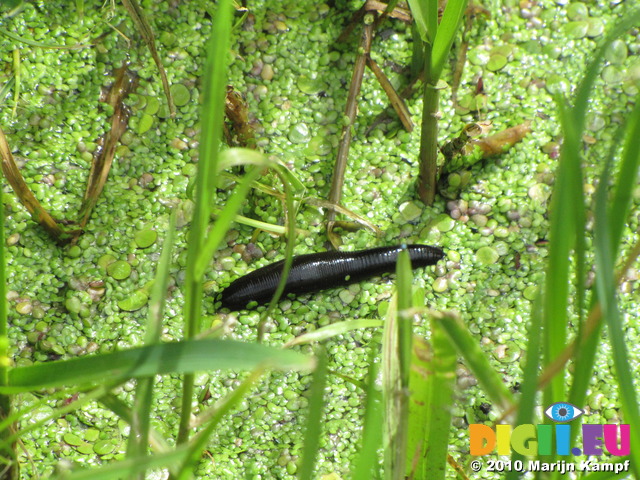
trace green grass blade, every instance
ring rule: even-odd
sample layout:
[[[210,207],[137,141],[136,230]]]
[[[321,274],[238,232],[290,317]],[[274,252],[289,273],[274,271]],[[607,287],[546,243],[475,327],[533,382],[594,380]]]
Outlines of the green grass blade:
[[[250,165],[255,166],[242,179],[237,185],[231,198],[227,201],[223,210],[218,213],[216,221],[210,230],[205,243],[199,253],[195,275],[200,278],[206,269],[213,254],[226,234],[228,229],[235,218],[246,196],[256,180],[262,176],[264,169],[270,168],[277,174],[285,187],[287,191],[298,193],[304,192],[304,187],[297,177],[290,172],[284,165],[254,150],[237,148],[230,148],[220,153],[220,168],[230,168],[236,166],[245,166]],[[291,212],[295,211],[292,194],[286,195],[287,209],[292,208]],[[295,221],[291,231],[295,231]]]
[[[176,216],[175,211],[171,215],[169,224],[164,241],[160,258],[158,264],[155,280],[152,288],[147,321],[147,326],[145,334],[145,344],[151,344],[159,342],[162,334],[162,323],[170,274],[171,256],[175,239],[175,232]]]
[[[397,293],[392,300],[387,316],[383,333],[382,358],[382,394],[385,423],[383,443],[384,447],[385,479],[404,479],[407,435],[408,405],[408,388],[410,373],[412,330],[412,318],[409,313],[412,305],[412,273],[410,260],[406,251],[399,253],[396,270],[397,280]],[[402,349],[408,345],[408,350]]]
[[[234,221],[240,224],[248,226],[255,229],[262,230],[269,233],[282,236],[286,234],[286,227],[281,225],[277,225],[257,220],[240,215],[235,215]],[[307,230],[296,229],[297,235],[301,235],[308,236],[310,232]],[[212,210],[212,214],[217,217],[217,215],[223,210],[215,207]]]
[[[541,353],[541,347],[543,339],[541,296],[538,294],[532,306],[531,315],[528,332],[528,342],[520,393],[517,413],[514,425],[530,424],[534,424],[534,410],[537,405],[538,374],[540,365]],[[506,474],[506,480],[516,480],[521,477],[521,473],[514,469]],[[520,460],[524,460],[524,456],[514,451],[511,457],[511,463]]]
[[[0,386],[6,385],[8,381],[8,374],[12,361],[9,355],[8,320],[6,298],[7,283],[6,280],[5,240],[4,225],[5,219],[3,194],[0,192],[0,291]],[[9,403],[7,398],[0,396],[0,417],[3,418],[8,414],[9,408]]]
[[[160,341],[162,330],[162,322],[169,279],[169,273],[171,261],[171,255],[175,234],[175,223],[176,215],[174,211],[170,218],[169,228],[167,229],[154,283],[152,290],[145,336],[145,345],[152,345]],[[139,379],[136,389],[131,421],[131,432],[128,445],[127,456],[135,457],[146,454],[149,441],[149,436],[151,409],[153,394],[154,376]]]
[[[0,449],[5,448],[12,443],[16,441],[22,436],[28,433],[39,429],[48,424],[52,421],[78,409],[85,405],[102,397],[107,394],[109,390],[115,388],[118,384],[110,383],[107,385],[102,385],[85,393],[80,394],[78,398],[74,401],[65,405],[58,407],[49,414],[45,416],[40,417],[32,422],[26,423],[22,423],[21,427],[8,437],[4,438],[0,444]],[[24,418],[28,418],[29,414],[51,401],[64,399],[78,393],[78,388],[74,387],[71,389],[65,389],[57,391],[53,394],[43,398],[35,402],[27,408],[16,412],[12,412],[11,416],[2,422],[0,428],[7,430],[12,423]]]
[[[3,194],[0,191],[0,388],[6,386],[9,382],[9,375],[12,363],[9,351],[10,342],[8,335],[8,320],[6,300],[6,283],[5,248],[6,248],[4,228],[5,219]],[[5,428],[0,431],[0,458],[7,462],[14,462],[16,457],[12,442],[10,439],[13,428]],[[12,414],[12,400],[11,395],[0,393],[0,421],[3,421]],[[12,478],[18,475],[17,466],[6,465],[5,478]]]
[[[606,162],[595,196],[595,216],[594,237],[596,272],[596,289],[598,297],[608,328],[610,342],[620,395],[623,417],[626,423],[636,426],[640,424],[640,411],[634,383],[634,370],[630,363],[622,320],[617,304],[613,253],[607,203],[610,172],[612,159],[608,158]],[[640,432],[635,428],[631,428],[631,455],[636,473],[640,462]]]
[[[451,429],[451,407],[453,400],[453,390],[456,378],[455,371],[457,358],[454,345],[442,327],[442,322],[432,319],[431,325],[432,329],[431,339],[433,351],[433,357],[430,362],[432,375],[428,375],[428,390],[426,435],[425,436],[427,443],[417,471],[425,473],[416,477],[432,480],[444,480],[446,472],[447,460],[449,445],[449,433]]]
[[[638,171],[640,163],[640,142],[637,141],[640,136],[640,96],[638,96],[633,110],[627,119],[627,128],[625,138],[621,164],[610,208],[608,213],[610,225],[611,244],[613,258],[617,254],[624,227],[627,221],[628,213],[633,197],[633,190],[636,184]]]
[[[589,98],[606,48],[614,39],[640,20],[640,11],[636,10],[619,23],[607,36],[586,69],[584,77],[576,91],[573,107],[567,107],[560,101],[558,102],[559,116],[564,132],[564,140],[561,150],[560,161],[550,211],[549,241],[550,241],[543,309],[543,321],[545,325],[544,357],[546,365],[561,353],[566,343],[568,323],[569,274],[570,270],[569,255],[571,250],[576,244],[576,235],[583,235],[584,229],[577,231],[582,222],[584,200],[581,161],[581,144]],[[553,380],[545,391],[544,400],[545,404],[566,400],[564,368]]]
[[[286,200],[287,231],[292,233],[287,236],[287,242],[285,248],[285,256],[281,279],[271,300],[261,322],[260,329],[260,334],[259,338],[262,338],[262,331],[264,322],[272,313],[276,307],[284,291],[289,273],[292,265],[295,243],[295,207],[292,196],[287,193]]]
[[[201,276],[196,275],[200,251],[204,244],[212,202],[215,192],[217,165],[224,120],[228,62],[230,47],[232,9],[230,0],[220,0],[213,20],[212,31],[207,44],[207,53],[203,75],[203,99],[201,121],[201,129],[203,133],[200,139],[194,212],[188,239],[186,270],[184,285],[184,302],[183,317],[185,322],[184,337],[190,339],[198,334],[200,326],[203,290]],[[181,412],[178,436],[178,443],[186,442],[188,438],[194,388],[194,379],[191,373],[183,378]]]
[[[408,477],[413,478],[423,478],[425,457],[424,453],[429,443],[428,431],[429,413],[431,408],[430,399],[430,382],[429,378],[433,373],[433,350],[430,344],[424,339],[416,335],[413,340],[412,349],[412,355],[409,388],[410,395],[409,400],[409,419],[407,437],[407,447],[406,452]]]
[[[163,454],[154,456],[145,456],[129,458],[118,462],[111,463],[105,466],[97,468],[88,468],[70,472],[61,473],[52,478],[55,480],[110,480],[126,478],[130,478],[149,469],[169,467],[178,463],[182,462],[189,452],[187,446],[182,446]]]
[[[246,164],[267,166],[274,169],[284,183],[286,181],[291,187],[294,192],[299,193],[304,193],[306,188],[300,179],[280,161],[268,158],[265,159],[263,155],[254,150],[242,148],[230,148],[221,152],[219,168],[220,171],[233,167],[246,165]]]
[[[299,479],[304,480],[314,478],[313,474],[317,458],[317,454],[320,447],[320,440],[322,433],[322,425],[323,413],[326,401],[324,393],[327,377],[327,361],[326,354],[322,351],[317,358],[317,366],[313,376],[309,399],[309,410],[307,414],[306,424],[304,438],[304,444],[302,450],[302,461],[297,475]]]
[[[438,31],[438,0],[408,0],[409,6],[418,32],[423,42],[428,42],[432,43]]]
[[[264,328],[269,318],[274,311],[280,298],[284,291],[288,276],[292,263],[296,237],[296,220],[297,204],[294,200],[292,186],[285,178],[286,173],[283,171],[289,172],[286,168],[276,166],[275,170],[281,177],[285,192],[285,207],[287,231],[287,242],[286,242],[284,263],[280,282],[267,309],[263,315],[259,325],[258,340],[261,341],[264,334]]]
[[[448,55],[456,35],[467,5],[467,0],[448,0],[435,36],[433,43],[431,62],[431,76],[433,80],[439,79],[445,64]]]
[[[176,373],[191,373],[208,370],[251,369],[261,365],[282,369],[309,369],[313,367],[313,359],[299,353],[256,344],[249,344],[236,341],[213,339],[199,339],[132,348],[128,350],[14,368],[9,373],[9,385],[0,388],[0,393],[14,393],[71,385],[79,385],[102,382],[106,377],[114,380],[143,377],[150,375]]]
[[[382,392],[384,427],[383,431],[384,465],[385,479],[391,479],[395,460],[395,436],[400,422],[399,419],[401,414],[396,393],[400,391],[400,369],[397,351],[398,342],[397,335],[398,330],[397,323],[397,294],[392,299],[385,319],[382,342],[381,361]]]
[[[203,78],[203,100],[201,124],[203,133],[200,143],[198,169],[196,179],[195,204],[187,251],[187,268],[185,282],[185,303],[186,337],[189,338],[196,334],[198,330],[202,294],[201,277],[197,268],[201,250],[204,245],[212,201],[215,190],[215,175],[218,170],[219,152],[224,120],[227,73],[227,61],[230,45],[230,33],[232,13],[231,1],[224,0],[219,3],[213,24],[212,32],[207,45],[207,54]]]
[[[594,331],[587,335],[585,322],[582,313],[582,302],[576,302],[575,308],[579,310],[578,346],[574,355],[574,362],[581,367],[574,370],[568,401],[574,405],[584,405],[589,387],[592,382],[596,356],[601,337],[602,322],[598,322]],[[612,139],[607,158],[614,158],[619,146],[624,143],[625,125],[621,125]],[[579,260],[576,253],[576,277],[584,283],[586,262]],[[578,435],[584,417],[580,417],[574,422],[574,426],[571,431],[571,441],[574,442]],[[592,294],[590,310],[595,308],[597,296]],[[586,235],[578,235],[578,239],[585,243]],[[578,293],[582,292],[578,288]],[[611,242],[616,244],[619,242]]]
[[[584,252],[585,239],[584,216],[580,215],[576,227],[576,278],[577,300],[575,307],[579,315],[579,336],[583,339],[575,353],[575,363],[581,367],[575,371],[568,402],[583,406],[591,380],[602,326],[598,325],[588,338],[583,338],[583,322],[584,300],[586,296],[584,292],[585,269]],[[593,60],[586,70],[585,77],[576,93],[575,107],[571,110],[562,112],[565,116],[564,124],[571,132],[570,136],[565,135],[565,142],[568,146],[567,153],[577,159],[582,144],[580,132],[575,131],[575,126],[583,127],[590,93],[600,69],[600,63],[607,45],[629,27],[630,23],[626,20],[614,28],[596,53]],[[614,257],[627,213],[630,200],[628,186],[615,193],[610,213],[612,221],[611,230],[613,253]],[[626,175],[636,175],[638,150],[634,142],[628,140],[625,145],[621,170],[621,183],[628,179]],[[638,109],[636,106],[627,126],[627,139],[637,138],[637,115]],[[618,145],[622,143],[622,127],[617,132],[608,156],[613,159]],[[557,385],[561,385],[563,375],[559,374],[554,381]],[[573,439],[578,434],[579,426],[572,430]],[[582,214],[582,202],[574,202]],[[551,391],[547,391],[545,399],[551,399]],[[636,13],[634,22],[640,19]],[[583,420],[578,418],[578,425]],[[592,308],[596,302],[592,302]]]
[[[206,427],[197,434],[190,443],[188,456],[184,461],[177,475],[177,479],[181,480],[185,480],[191,477],[195,468],[202,457],[202,452],[206,447],[210,437],[224,416],[228,414],[231,410],[239,405],[243,398],[247,396],[251,389],[264,373],[264,368],[260,367],[253,370],[245,380],[241,384],[222,401],[217,404],[213,412],[207,411],[203,415],[208,418]]]
[[[384,418],[383,443],[384,449],[384,465],[385,479],[402,479],[405,474],[407,434],[408,404],[408,388],[410,376],[412,329],[412,317],[410,313],[412,305],[412,273],[410,259],[406,251],[399,253],[396,269],[397,283],[397,292],[392,299],[386,318],[383,331],[382,350],[382,395]]]
[[[252,186],[253,182],[262,175],[262,168],[254,167],[248,171],[241,181],[236,187],[231,197],[226,203],[224,208],[217,217],[200,252],[195,272],[195,274],[199,279],[209,267],[211,258],[221,242],[224,238],[236,215],[242,206],[245,199]]]
[[[465,360],[465,362],[493,403],[500,408],[505,409],[509,408],[513,402],[513,396],[502,380],[501,376],[493,368],[485,354],[481,349],[477,341],[462,322],[458,316],[452,312],[448,312],[434,316],[435,321],[439,323],[453,343],[457,351]]]
[[[367,392],[362,432],[362,446],[350,470],[352,473],[352,480],[370,480],[373,478],[379,478],[379,459],[378,452],[382,444],[382,427],[383,421],[381,404],[382,400],[380,391],[376,388],[376,380],[378,376],[378,365],[375,361],[376,353],[377,348],[371,348],[369,358],[369,366],[367,378]]]
[[[568,311],[569,299],[568,287],[570,271],[569,256],[571,249],[575,248],[576,268],[576,309],[581,330],[586,295],[585,290],[585,269],[584,264],[586,240],[584,236],[585,217],[581,167],[582,139],[590,96],[600,69],[605,50],[610,43],[640,19],[640,10],[637,10],[614,27],[594,54],[574,97],[573,107],[568,107],[558,100],[559,117],[563,128],[564,138],[550,212],[550,245],[544,297],[544,310],[543,319],[545,327],[544,356],[545,364],[552,362],[565,347],[569,323]],[[598,335],[592,335],[581,344],[574,357],[581,367],[575,375],[569,398],[575,404],[583,404],[593,368],[598,341]],[[543,403],[548,404],[567,399],[564,367],[556,375],[545,390]]]
[[[73,45],[59,44],[48,44],[40,42],[35,41],[29,38],[22,37],[10,31],[0,27],[0,35],[3,35],[13,40],[33,47],[49,49],[58,49],[67,50],[89,48],[93,47],[93,45],[87,44],[77,44]]]
[[[99,398],[99,401],[102,405],[110,410],[123,420],[129,424],[132,424],[134,415],[133,409],[126,403],[120,399],[113,393],[107,393]],[[150,428],[148,439],[152,451],[156,453],[163,453],[169,451],[171,448],[162,435],[157,431]]]
[[[320,342],[351,331],[366,328],[379,328],[383,326],[384,322],[380,320],[360,319],[358,320],[346,320],[335,323],[301,335],[286,343],[284,347],[290,347],[296,345],[306,344],[314,342]]]
[[[581,167],[580,142],[584,122],[577,129],[570,111],[559,103],[559,114],[565,135],[560,157],[556,180],[550,208],[549,251],[545,280],[545,288],[543,296],[543,321],[545,334],[543,348],[545,365],[549,363],[560,354],[565,347],[568,333],[568,311],[570,275],[570,251],[575,245],[576,234],[580,235],[584,232],[576,232],[576,210],[578,204],[584,205],[583,176]],[[549,404],[566,399],[565,391],[566,383],[563,370],[552,380],[545,392],[544,404]]]
[[[15,83],[15,75],[11,75],[5,82],[0,90],[0,106],[2,106],[5,102],[6,97],[8,96]]]
[[[14,99],[12,111],[12,119],[15,118],[20,98],[21,90],[21,84],[22,72],[20,52],[19,48],[13,48],[13,69],[15,81],[14,95]]]
[[[408,388],[410,373],[412,349],[411,347],[413,335],[413,316],[411,310],[413,306],[413,298],[412,291],[413,275],[410,257],[408,251],[403,248],[398,255],[396,270],[398,317],[397,327],[398,329],[398,350],[397,354],[400,361],[400,369],[401,387],[404,389]]]

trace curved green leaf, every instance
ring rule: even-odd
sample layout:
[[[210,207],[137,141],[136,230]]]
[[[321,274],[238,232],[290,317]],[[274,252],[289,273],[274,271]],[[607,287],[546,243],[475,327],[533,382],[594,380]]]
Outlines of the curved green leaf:
[[[251,369],[260,366],[265,366],[282,369],[307,370],[313,368],[314,359],[299,353],[256,344],[249,344],[231,340],[209,339],[201,339],[159,344],[134,348],[128,350],[14,368],[9,371],[8,385],[0,387],[0,393],[15,393],[71,385],[78,385],[103,382],[106,377],[112,380],[176,373],[182,374],[208,370]]]

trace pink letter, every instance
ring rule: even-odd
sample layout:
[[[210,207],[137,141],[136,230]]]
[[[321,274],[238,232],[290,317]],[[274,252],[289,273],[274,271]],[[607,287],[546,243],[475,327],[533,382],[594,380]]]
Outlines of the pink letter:
[[[613,424],[604,424],[604,442],[607,450],[611,455],[620,456],[625,456],[630,454],[630,426],[626,424],[617,425]],[[617,427],[620,427],[620,448],[618,448],[617,435]]]

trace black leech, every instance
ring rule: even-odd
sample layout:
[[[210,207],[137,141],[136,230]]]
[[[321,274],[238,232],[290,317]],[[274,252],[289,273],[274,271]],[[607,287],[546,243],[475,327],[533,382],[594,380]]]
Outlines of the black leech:
[[[283,294],[291,293],[302,294],[355,283],[370,277],[394,272],[398,254],[404,247],[395,246],[391,247],[381,247],[353,252],[326,252],[302,255],[294,257]],[[242,309],[250,302],[266,303],[271,299],[279,283],[284,263],[282,260],[256,270],[232,282],[221,294],[222,307],[234,310]],[[409,252],[413,269],[435,264],[444,257],[444,253],[440,248],[424,245],[409,245],[405,247]]]

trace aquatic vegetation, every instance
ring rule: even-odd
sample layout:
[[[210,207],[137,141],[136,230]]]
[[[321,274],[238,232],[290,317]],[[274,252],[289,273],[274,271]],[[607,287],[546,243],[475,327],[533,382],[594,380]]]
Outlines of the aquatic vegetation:
[[[630,346],[637,343],[637,231],[638,93],[633,82],[637,36],[624,32],[639,16],[619,5],[603,14],[585,3],[574,8],[519,1],[468,32],[470,61],[462,72],[458,105],[441,95],[441,137],[453,139],[469,124],[491,121],[497,131],[533,118],[535,128],[512,150],[462,171],[455,199],[440,198],[430,207],[413,198],[419,133],[406,131],[397,117],[369,128],[389,102],[376,79],[363,81],[344,187],[344,202],[368,231],[343,222],[340,240],[354,250],[401,243],[440,244],[447,255],[425,273],[401,258],[394,279],[367,279],[337,290],[284,299],[271,306],[236,312],[216,311],[215,299],[225,285],[262,265],[328,248],[323,211],[340,208],[326,201],[334,151],[338,150],[349,72],[356,57],[355,44],[331,50],[351,10],[302,2],[255,4],[233,16],[230,2],[145,2],[176,105],[176,118],[171,116],[155,66],[144,44],[123,56],[125,38],[85,8],[82,22],[67,27],[68,12],[29,1],[22,16],[5,19],[22,38],[75,45],[109,31],[94,47],[47,54],[21,45],[21,100],[12,118],[14,72],[0,73],[8,106],[0,112],[12,155],[32,193],[58,219],[79,207],[89,167],[113,112],[100,110],[100,90],[111,85],[110,71],[128,60],[140,83],[127,99],[130,126],[116,149],[111,174],[83,234],[74,245],[58,248],[36,224],[11,190],[4,189],[6,235],[0,337],[2,432],[1,454],[22,466],[23,476],[82,478],[149,476],[239,478],[270,474],[279,478],[502,478],[506,475],[470,462],[469,424],[536,424],[544,401],[572,402],[585,413],[574,421],[595,424],[637,423],[633,384],[638,355]],[[404,21],[386,21],[369,54],[399,92],[407,79],[401,67],[409,64],[411,35]],[[234,142],[251,126],[257,149],[220,148],[229,83],[243,98],[237,122],[226,120]],[[109,3],[102,15],[130,39],[133,25],[124,9]],[[18,41],[2,35],[0,47],[11,55]],[[595,42],[611,41],[616,34],[621,42],[596,54]],[[419,119],[420,99],[408,98],[404,105]],[[207,38],[228,39],[210,47],[206,65],[204,47]],[[583,69],[589,80],[574,86]],[[18,438],[25,450],[12,449]]]

